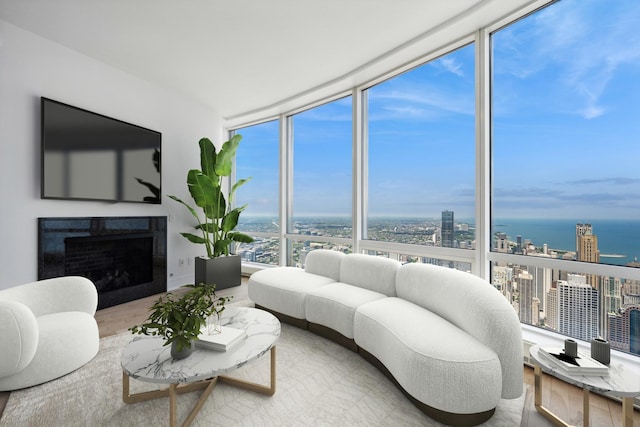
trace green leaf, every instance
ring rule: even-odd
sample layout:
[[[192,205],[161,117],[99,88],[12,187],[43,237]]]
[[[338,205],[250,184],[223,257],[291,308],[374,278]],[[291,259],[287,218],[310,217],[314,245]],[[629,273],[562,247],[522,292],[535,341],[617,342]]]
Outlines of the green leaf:
[[[216,187],[212,179],[198,170],[193,169],[188,172],[187,182],[189,191],[197,206],[205,208],[216,203]]]
[[[236,154],[237,149],[242,138],[240,134],[236,134],[229,140],[224,143],[216,159],[215,168],[215,173],[219,176],[229,176],[231,175],[233,160]]]
[[[231,210],[228,214],[223,217],[221,225],[222,231],[226,233],[232,230],[237,226],[240,214],[240,210],[236,208],[236,209]]]
[[[216,154],[216,150],[214,144],[207,138],[202,138],[199,142],[200,149],[201,165],[201,172],[205,175],[209,177],[217,183],[218,179],[215,175]]]
[[[199,223],[199,217],[195,210],[189,205],[177,197],[172,195],[167,196],[176,202],[180,203],[188,209],[191,213],[198,221]]]
[[[212,201],[205,209],[205,214],[207,218],[213,219],[217,219],[221,218],[225,215],[226,209],[226,201],[220,187],[214,187],[211,197]]]
[[[245,234],[237,232],[228,232],[227,237],[231,240],[235,242],[242,243],[252,243],[255,239]]]
[[[216,241],[214,245],[214,254],[215,256],[219,256],[224,254],[228,254],[228,248],[232,241],[229,239],[221,239],[217,241]]]
[[[239,187],[240,187],[248,182],[253,178],[251,177],[247,178],[238,180],[232,187],[232,188],[229,194],[229,202],[231,205],[236,191]]]
[[[205,238],[188,233],[180,233],[181,235],[191,242],[197,244],[205,244],[208,242]]]

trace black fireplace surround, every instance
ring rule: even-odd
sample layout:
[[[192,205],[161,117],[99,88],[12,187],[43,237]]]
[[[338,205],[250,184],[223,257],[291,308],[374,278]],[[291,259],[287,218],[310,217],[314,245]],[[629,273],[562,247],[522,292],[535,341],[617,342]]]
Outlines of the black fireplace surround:
[[[167,220],[165,216],[154,216],[150,217],[58,217],[38,219],[38,280],[62,276],[81,276],[89,278],[96,286],[98,293],[98,309],[104,308],[163,292],[167,290],[166,253],[166,232]]]

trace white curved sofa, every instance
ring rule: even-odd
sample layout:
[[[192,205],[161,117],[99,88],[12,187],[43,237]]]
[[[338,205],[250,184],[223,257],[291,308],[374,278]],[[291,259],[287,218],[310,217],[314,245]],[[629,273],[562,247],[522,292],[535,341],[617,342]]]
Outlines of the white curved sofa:
[[[402,264],[391,259],[359,254],[346,255],[337,251],[315,250],[307,255],[305,268],[279,267],[258,271],[250,277],[248,287],[249,296],[259,308],[267,309],[285,321],[331,338],[359,353],[392,378],[404,393],[427,415],[446,424],[462,426],[481,424],[492,416],[500,400],[520,397],[523,391],[523,358],[521,329],[517,314],[502,295],[489,283],[473,275],[452,269],[425,264]]]
[[[0,291],[0,338],[3,344],[3,350],[0,359],[0,391],[8,391],[29,387],[49,381],[64,375],[86,364],[97,354],[99,345],[99,333],[95,318],[98,296],[94,284],[86,278],[69,276],[50,279],[29,283]]]

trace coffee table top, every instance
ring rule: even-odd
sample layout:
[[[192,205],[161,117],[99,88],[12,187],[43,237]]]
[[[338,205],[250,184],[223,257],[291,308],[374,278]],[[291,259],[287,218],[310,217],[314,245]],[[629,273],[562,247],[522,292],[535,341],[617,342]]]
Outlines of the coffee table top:
[[[148,382],[169,384],[180,383],[189,383],[218,376],[236,369],[250,361],[259,358],[271,349],[280,335],[280,323],[276,317],[265,311],[253,308],[228,306],[224,311],[221,320],[222,325],[238,328],[246,330],[247,337],[228,351],[222,352],[196,347],[192,354],[183,360],[173,360],[170,353],[171,345],[163,346],[163,339],[159,337],[136,335],[130,343],[124,349],[121,360],[122,370],[132,378]]]
[[[631,397],[640,396],[640,373],[636,372],[630,368],[626,368],[623,364],[612,362],[609,366],[609,375],[605,376],[590,376],[570,374],[563,371],[539,355],[539,345],[531,346],[530,354],[534,361],[541,367],[543,371],[566,382],[582,387],[587,387],[587,389],[607,395],[619,397]]]

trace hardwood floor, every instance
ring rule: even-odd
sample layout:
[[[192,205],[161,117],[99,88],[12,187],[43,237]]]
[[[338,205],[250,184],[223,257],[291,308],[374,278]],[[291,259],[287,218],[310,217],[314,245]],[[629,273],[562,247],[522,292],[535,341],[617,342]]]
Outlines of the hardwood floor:
[[[101,338],[126,331],[129,327],[144,322],[148,315],[148,309],[160,295],[156,295],[97,311],[96,316]],[[578,426],[582,426],[582,390],[546,375],[543,378],[543,404],[561,418]],[[620,426],[622,422],[622,407],[620,403],[592,393],[590,401],[590,412],[591,426],[599,427]],[[528,391],[522,420],[521,427],[551,427],[552,425],[535,410],[534,401],[534,377],[532,368],[524,366],[524,382],[528,387]],[[218,291],[218,296],[233,296],[232,302],[248,299],[247,282],[245,277],[241,286]],[[0,415],[6,403],[9,393],[0,393]],[[637,408],[634,412],[634,425],[640,426],[640,412]]]

